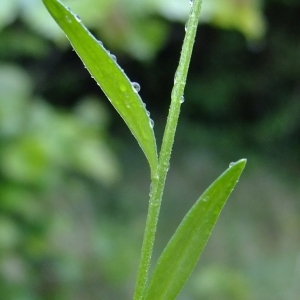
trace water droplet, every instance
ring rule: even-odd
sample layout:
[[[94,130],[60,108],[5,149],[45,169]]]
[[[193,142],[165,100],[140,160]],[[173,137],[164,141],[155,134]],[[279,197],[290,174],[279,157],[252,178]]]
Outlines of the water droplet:
[[[188,23],[189,22],[185,23],[185,33],[187,31]]]
[[[184,96],[182,96],[180,100],[180,103],[183,103],[185,100]]]
[[[194,0],[189,0],[190,7],[191,5],[192,7]]]
[[[139,84],[136,82],[132,82],[132,87],[135,92],[138,93],[140,90],[141,89]]]
[[[231,162],[229,165],[229,169],[230,168],[235,165],[235,162]]]
[[[102,46],[103,46],[103,42],[99,40],[98,39],[98,44]]]
[[[116,56],[112,54],[110,54],[110,56],[116,63],[117,59]]]
[[[71,8],[67,6],[68,7],[66,7],[68,11],[71,11]]]
[[[146,112],[146,113],[148,117],[150,117],[150,113],[147,109]]]
[[[154,122],[151,118],[149,121],[149,124],[152,129],[154,126]]]
[[[83,22],[82,21],[79,15],[75,15],[75,19],[79,22]]]

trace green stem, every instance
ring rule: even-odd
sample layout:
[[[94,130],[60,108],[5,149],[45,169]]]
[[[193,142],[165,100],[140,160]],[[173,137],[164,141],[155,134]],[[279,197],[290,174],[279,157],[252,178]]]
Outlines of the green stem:
[[[202,0],[195,0],[190,13],[185,35],[178,67],[175,75],[174,84],[171,96],[171,102],[160,153],[157,175],[153,176],[151,184],[149,205],[145,231],[141,253],[141,257],[138,272],[137,281],[133,300],[141,300],[143,297],[147,283],[150,264],[154,243],[161,203],[166,178],[169,167],[170,159],[177,125],[186,81],[189,66],[196,34],[201,8]]]

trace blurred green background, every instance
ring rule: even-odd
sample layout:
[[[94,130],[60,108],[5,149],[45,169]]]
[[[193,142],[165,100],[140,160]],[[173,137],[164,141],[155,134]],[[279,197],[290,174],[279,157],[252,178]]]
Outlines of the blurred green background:
[[[145,158],[122,120],[112,108],[70,47],[66,38],[50,17],[40,0],[0,0],[0,300],[34,300],[131,299],[145,222],[149,189],[149,171]],[[204,0],[202,15],[194,51],[164,198],[154,258],[156,259],[186,212],[203,191],[231,162],[246,157],[249,161],[239,183],[226,206],[192,277],[178,299],[235,300],[298,300],[300,293],[300,187],[299,183],[300,161],[300,0]],[[184,27],[190,7],[188,0],[64,0],[65,4],[78,14],[88,27],[117,58],[131,80],[140,83],[142,97],[154,121],[159,146],[170,101],[170,93],[184,35]]]

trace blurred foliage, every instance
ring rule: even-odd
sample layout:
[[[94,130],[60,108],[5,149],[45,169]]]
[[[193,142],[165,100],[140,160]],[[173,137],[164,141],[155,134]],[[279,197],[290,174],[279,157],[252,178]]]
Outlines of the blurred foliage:
[[[105,133],[108,120],[107,112],[94,97],[86,97],[75,107],[73,112],[64,112],[56,110],[43,100],[32,96],[32,81],[28,74],[20,67],[6,64],[0,64],[0,138],[1,142],[0,155],[1,186],[0,195],[0,280],[1,297],[8,299],[38,299],[37,288],[44,288],[43,285],[60,285],[71,280],[76,281],[81,274],[80,268],[84,261],[81,257],[86,251],[93,251],[85,244],[72,248],[72,244],[79,238],[84,222],[76,222],[71,203],[80,195],[78,201],[91,197],[80,177],[99,182],[106,186],[111,186],[119,177],[120,172],[118,163],[111,150]],[[101,257],[105,253],[102,248],[108,247],[102,239],[99,248],[101,255],[94,255],[99,264],[102,260],[108,262],[116,257]],[[117,243],[122,230],[121,229],[106,243]],[[84,210],[87,210],[86,204],[80,203],[75,206],[84,206],[79,219],[84,220]],[[108,264],[107,274],[111,273],[112,264]],[[58,294],[59,289],[42,299]],[[93,238],[92,243],[98,243]],[[68,241],[67,245],[61,242]]]
[[[147,170],[137,145],[132,146],[133,139],[110,107],[70,47],[66,38],[38,0],[0,0],[0,289],[0,298],[16,300],[63,299],[130,299],[146,212],[148,189]],[[170,169],[169,186],[162,209],[161,233],[158,237],[158,251],[172,233],[180,219],[200,193],[225,167],[222,163],[245,156],[249,158],[248,172],[220,220],[205,253],[200,266],[180,299],[247,299],[298,300],[299,291],[299,194],[298,181],[300,161],[300,92],[299,88],[300,4],[298,0],[204,0],[202,16],[189,76],[173,160],[176,164]],[[141,94],[153,116],[159,136],[168,107],[169,98],[184,32],[184,25],[190,8],[188,0],[64,0],[83,21],[118,57],[118,61],[133,79],[142,84]]]
[[[154,56],[157,51],[162,47],[167,37],[169,30],[169,24],[161,18],[179,21],[184,23],[187,18],[189,11],[189,6],[182,3],[182,0],[147,0],[143,1],[131,0],[88,0],[84,1],[78,0],[65,0],[64,3],[70,6],[73,11],[80,12],[80,16],[86,26],[96,31],[97,35],[102,36],[104,41],[111,47],[125,51],[138,58],[143,59],[148,59]],[[261,13],[260,0],[212,0],[204,2],[201,20],[225,28],[234,28],[242,32],[248,39],[257,39],[263,37],[265,30],[265,24],[263,14]],[[68,43],[63,34],[44,8],[41,1],[35,0],[26,2],[1,0],[0,29],[16,20],[19,17],[28,26],[45,37],[55,41],[59,44],[67,45]]]
[[[104,133],[107,121],[107,116],[99,101],[90,97],[82,100],[72,113],[57,112],[41,99],[30,99],[31,93],[31,81],[27,74],[19,68],[8,65],[0,65],[0,120],[1,138],[5,143],[1,150],[1,168],[3,173],[8,179],[20,182],[20,184],[28,184],[36,186],[49,186],[56,185],[66,173],[71,171],[81,173],[108,184],[115,180],[118,175],[118,166],[107,145]],[[61,168],[61,176],[56,172]]]
[[[245,299],[243,300],[251,299],[249,286],[248,285],[247,280],[241,272],[220,267],[221,266],[209,266],[211,267],[204,268],[195,275],[193,279],[193,290],[196,295],[197,299],[220,300],[236,300]]]

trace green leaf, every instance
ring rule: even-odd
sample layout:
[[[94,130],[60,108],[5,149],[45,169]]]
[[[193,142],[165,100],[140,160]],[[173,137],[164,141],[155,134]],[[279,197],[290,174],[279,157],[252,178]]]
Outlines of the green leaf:
[[[50,13],[69,39],[73,47],[94,79],[95,79],[112,104],[121,116],[135,137],[146,156],[150,165],[152,176],[156,172],[157,164],[157,151],[152,122],[147,114],[144,104],[139,95],[133,87],[132,83],[117,63],[114,58],[92,34],[87,29],[81,22],[80,18],[63,5],[59,0],[42,0]]]
[[[204,248],[214,226],[227,199],[234,188],[246,164],[246,160],[242,159],[235,163],[230,164],[230,166],[202,195],[186,215],[161,255],[155,267],[143,300],[172,300],[176,297],[186,282],[196,264],[203,249]]]

